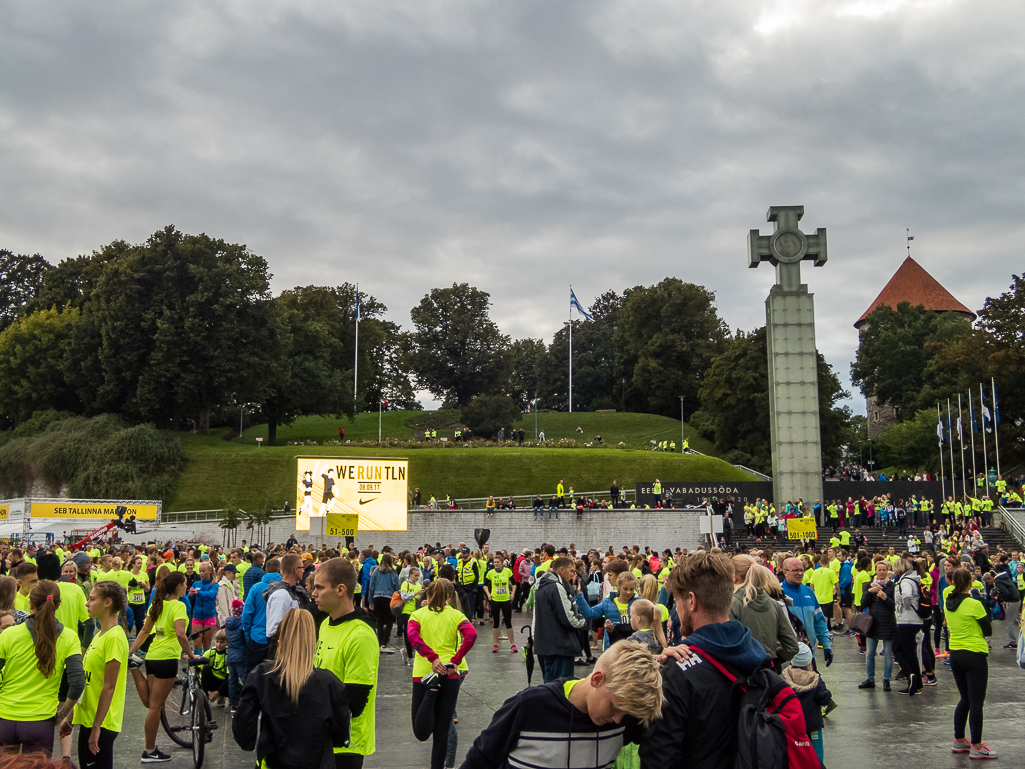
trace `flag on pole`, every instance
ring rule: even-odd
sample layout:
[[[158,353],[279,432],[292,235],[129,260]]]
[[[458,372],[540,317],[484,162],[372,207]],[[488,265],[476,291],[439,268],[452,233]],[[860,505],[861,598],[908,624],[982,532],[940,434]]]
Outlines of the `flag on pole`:
[[[986,433],[992,433],[992,416],[989,408],[985,403],[984,397],[981,396],[981,407],[983,427]]]
[[[948,400],[948,415],[946,431],[947,433],[947,439],[948,443],[952,443],[953,439],[953,434],[952,421],[950,405]]]
[[[942,448],[944,441],[944,431],[941,419],[938,412],[938,419],[936,431],[938,439],[939,444]]]
[[[570,293],[571,312],[574,307],[582,316],[588,320],[593,320],[592,316],[586,312],[578,300],[571,286]]]
[[[962,420],[960,414],[957,420],[956,425],[957,435],[959,443],[963,443]]]
[[[360,306],[358,285],[357,287],[356,292],[356,312],[355,319],[357,323],[361,320]]]
[[[993,401],[994,405],[993,412],[995,424],[999,425],[1001,420],[1000,419],[1000,413],[995,388],[995,380],[993,386]]]

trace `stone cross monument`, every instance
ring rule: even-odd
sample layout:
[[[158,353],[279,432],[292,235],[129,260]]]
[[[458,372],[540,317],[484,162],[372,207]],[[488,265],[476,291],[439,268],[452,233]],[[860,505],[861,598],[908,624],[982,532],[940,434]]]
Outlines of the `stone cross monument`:
[[[751,230],[748,239],[749,268],[757,268],[762,261],[770,261],[776,267],[776,283],[770,290],[766,303],[769,385],[769,398],[774,500],[778,512],[789,501],[803,500],[809,512],[816,500],[822,500],[821,449],[813,296],[801,282],[800,265],[803,260],[812,260],[815,266],[822,266],[827,260],[826,229],[818,229],[814,235],[806,235],[797,226],[804,213],[804,206],[774,206],[769,208],[767,221],[776,223],[772,235],[760,235],[759,230]]]

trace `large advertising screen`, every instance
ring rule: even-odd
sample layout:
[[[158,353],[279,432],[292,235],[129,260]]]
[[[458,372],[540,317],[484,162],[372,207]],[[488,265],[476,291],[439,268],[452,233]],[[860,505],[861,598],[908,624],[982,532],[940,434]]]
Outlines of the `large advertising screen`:
[[[296,531],[311,531],[311,519],[325,518],[329,514],[345,513],[358,515],[358,531],[407,531],[408,498],[407,494],[408,460],[404,458],[326,457],[298,456],[297,461]],[[314,531],[321,531],[324,522],[314,524]]]

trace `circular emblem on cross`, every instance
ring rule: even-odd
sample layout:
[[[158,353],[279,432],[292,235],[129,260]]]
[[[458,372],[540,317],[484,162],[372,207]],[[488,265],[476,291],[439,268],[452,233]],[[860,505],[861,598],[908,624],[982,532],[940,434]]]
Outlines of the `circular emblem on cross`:
[[[781,262],[788,264],[800,262],[807,252],[807,241],[803,233],[798,230],[779,230],[771,237],[769,245],[771,253]]]

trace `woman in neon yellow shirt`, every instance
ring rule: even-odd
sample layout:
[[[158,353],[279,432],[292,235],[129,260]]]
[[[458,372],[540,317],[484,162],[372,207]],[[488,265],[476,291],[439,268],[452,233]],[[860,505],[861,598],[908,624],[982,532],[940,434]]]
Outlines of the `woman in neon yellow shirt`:
[[[49,758],[52,754],[56,712],[65,717],[81,695],[85,684],[78,634],[67,628],[58,630],[56,610],[60,602],[60,590],[55,582],[44,580],[36,583],[29,594],[30,617],[25,623],[6,629],[0,636],[0,662],[3,668],[0,683],[0,746],[26,752],[42,752]],[[60,703],[58,694],[62,675],[67,672],[69,688],[66,703]]]
[[[119,613],[125,610],[125,594],[114,581],[103,581],[92,587],[87,605],[89,616],[99,622],[100,630],[93,638],[85,654],[83,663],[87,678],[86,688],[71,718],[65,718],[60,727],[59,734],[62,739],[71,734],[74,723],[80,726],[78,744],[79,766],[101,769],[113,769],[113,745],[123,726],[128,658],[128,643],[126,633],[118,622]]]
[[[998,755],[982,742],[983,712],[988,681],[988,645],[985,637],[992,635],[992,624],[985,606],[971,595],[973,576],[966,568],[958,568],[953,575],[951,587],[947,588],[944,603],[944,618],[950,634],[949,643],[951,671],[961,697],[954,710],[954,728],[953,753],[970,753],[971,759],[995,759]],[[970,724],[971,740],[965,738],[966,721]]]
[[[158,575],[150,608],[145,622],[131,647],[130,654],[134,654],[152,632],[155,636],[146,657],[146,678],[136,666],[130,666],[141,701],[148,709],[145,725],[145,748],[142,759],[145,764],[169,760],[168,756],[156,749],[156,735],[165,701],[173,687],[178,671],[178,662],[183,653],[191,660],[195,658],[186,633],[188,619],[186,605],[180,601],[187,591],[186,575],[182,572],[173,572],[163,578]]]

